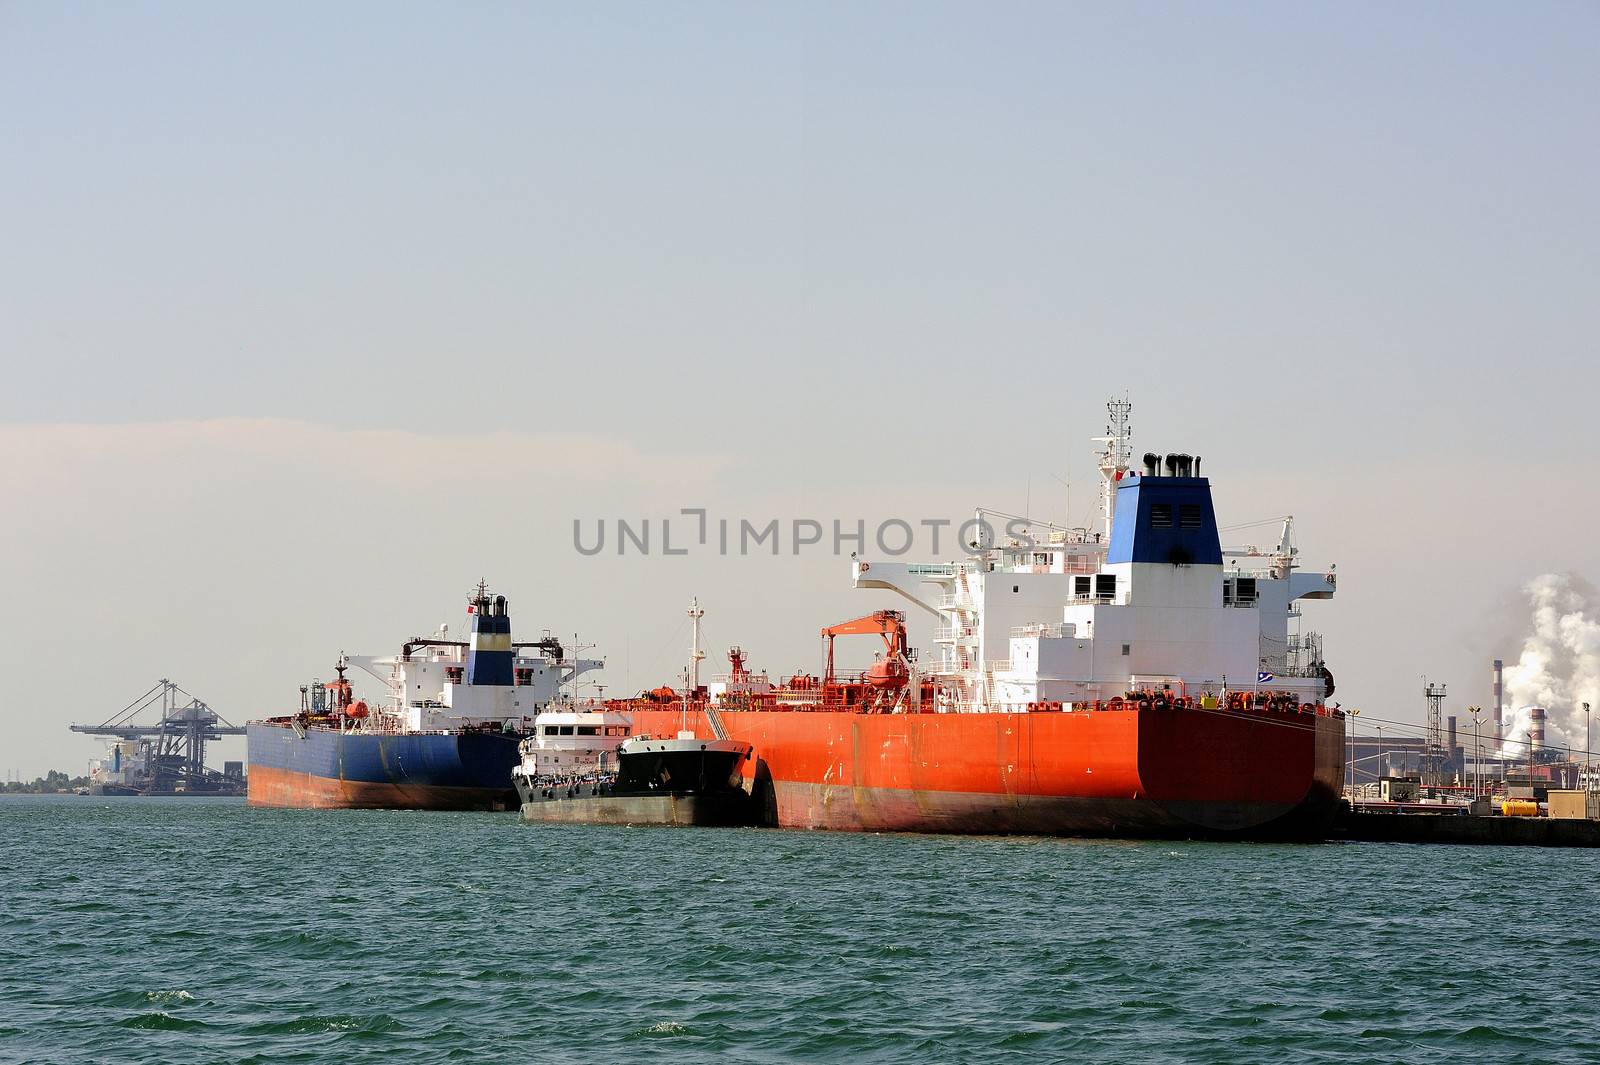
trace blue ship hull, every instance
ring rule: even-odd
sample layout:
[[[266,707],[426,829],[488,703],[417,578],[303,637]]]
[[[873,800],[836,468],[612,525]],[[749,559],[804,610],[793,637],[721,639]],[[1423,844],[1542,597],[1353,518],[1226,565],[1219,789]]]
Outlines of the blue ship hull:
[[[519,760],[517,734],[482,732],[389,734],[347,732],[313,727],[300,731],[287,721],[253,723],[247,726],[249,803],[257,806],[435,809],[514,809],[517,803],[510,772]]]

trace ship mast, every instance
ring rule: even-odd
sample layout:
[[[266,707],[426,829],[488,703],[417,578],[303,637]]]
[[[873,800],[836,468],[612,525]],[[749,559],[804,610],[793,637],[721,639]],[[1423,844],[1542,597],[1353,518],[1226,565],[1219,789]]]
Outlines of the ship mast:
[[[1093,440],[1105,446],[1097,454],[1101,479],[1100,502],[1104,526],[1104,537],[1109,542],[1115,505],[1117,483],[1129,470],[1131,431],[1130,421],[1131,401],[1125,398],[1114,398],[1107,403],[1108,421],[1105,435]]]
[[[1284,516],[1280,541],[1272,552],[1270,564],[1272,575],[1286,578],[1297,565],[1295,558],[1299,551],[1294,545],[1294,517]]]
[[[702,648],[701,620],[706,612],[698,604],[698,597],[693,597],[687,614],[691,620],[691,647],[689,664],[685,674],[690,695],[699,688],[699,664],[706,656]]]

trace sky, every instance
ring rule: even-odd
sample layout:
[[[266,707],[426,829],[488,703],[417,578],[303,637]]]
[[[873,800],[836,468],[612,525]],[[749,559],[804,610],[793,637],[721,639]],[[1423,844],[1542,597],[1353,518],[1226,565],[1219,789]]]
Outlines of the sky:
[[[1339,565],[1338,598],[1307,607],[1348,704],[1389,719],[1421,719],[1423,675],[1452,685],[1447,711],[1488,699],[1488,659],[1514,659],[1527,621],[1518,590],[1545,572],[1599,579],[1593,409],[1600,390],[1599,8],[1588,4],[348,4],[0,3],[0,517],[0,640],[13,661],[0,705],[0,768],[26,776],[83,766],[99,747],[65,725],[106,718],[165,676],[236,721],[284,710],[339,652],[384,653],[445,621],[459,625],[466,590],[482,577],[511,598],[517,629],[575,633],[605,658],[612,690],[662,683],[680,666],[687,598],[701,597],[713,647],[742,642],[758,666],[817,668],[819,626],[896,603],[849,588],[848,559],[828,552],[636,557],[574,550],[573,522],[670,517],[686,506],[758,521],[960,517],[980,505],[1085,523],[1094,504],[1091,446],[1111,394],[1132,399],[1136,448],[1204,454],[1224,527],[1293,513],[1307,562]]]

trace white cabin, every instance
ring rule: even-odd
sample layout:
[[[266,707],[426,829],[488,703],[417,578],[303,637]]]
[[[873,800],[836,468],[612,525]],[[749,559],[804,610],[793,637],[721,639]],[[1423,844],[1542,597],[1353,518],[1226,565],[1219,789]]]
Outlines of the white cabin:
[[[615,771],[617,749],[631,734],[631,715],[606,709],[602,703],[554,705],[539,715],[534,723],[534,732],[519,745],[522,761],[514,772],[528,778],[562,778]]]
[[[934,655],[918,671],[933,680],[942,708],[956,710],[1017,709],[1040,703],[1078,704],[1109,699],[1136,689],[1163,689],[1197,698],[1249,690],[1290,693],[1303,703],[1321,703],[1331,687],[1317,634],[1299,634],[1300,600],[1332,598],[1336,585],[1334,571],[1299,572],[1291,518],[1283,519],[1282,541],[1271,551],[1221,549],[1208,480],[1199,476],[1199,459],[1168,454],[1163,474],[1159,455],[1147,454],[1142,471],[1129,468],[1127,403],[1117,400],[1101,454],[1103,530],[1065,529],[1026,518],[980,510],[971,529],[1005,529],[1007,539],[997,546],[979,542],[964,560],[942,564],[857,559],[852,563],[855,587],[894,590],[935,618]]]
[[[451,731],[468,726],[501,726],[514,731],[526,731],[540,713],[571,696],[569,686],[580,676],[603,667],[604,660],[570,656],[562,642],[546,631],[537,640],[513,643],[507,602],[503,596],[491,597],[482,584],[467,605],[470,618],[468,640],[451,640],[448,626],[442,626],[430,637],[407,640],[398,655],[383,657],[353,656],[346,660],[385,683],[388,697],[377,706],[374,727],[388,731]]]

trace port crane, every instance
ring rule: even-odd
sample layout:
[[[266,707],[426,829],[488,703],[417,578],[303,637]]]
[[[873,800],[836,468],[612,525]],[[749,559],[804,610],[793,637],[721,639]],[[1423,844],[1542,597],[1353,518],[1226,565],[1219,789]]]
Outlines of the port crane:
[[[188,792],[236,792],[243,782],[205,767],[205,745],[224,736],[244,735],[246,730],[225,720],[205,703],[165,677],[106,721],[97,725],[71,724],[71,732],[138,742],[144,749],[146,772],[142,785],[134,789],[145,794],[169,794],[180,790]],[[146,711],[159,707],[160,716],[154,723],[141,723],[136,719]]]

